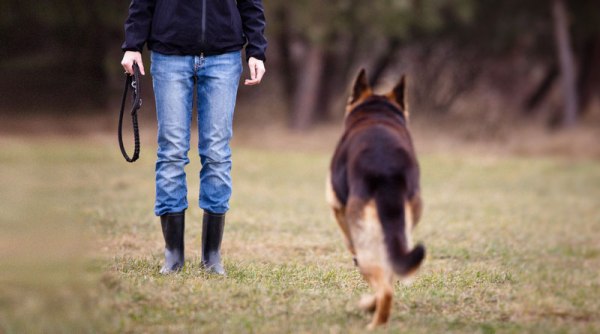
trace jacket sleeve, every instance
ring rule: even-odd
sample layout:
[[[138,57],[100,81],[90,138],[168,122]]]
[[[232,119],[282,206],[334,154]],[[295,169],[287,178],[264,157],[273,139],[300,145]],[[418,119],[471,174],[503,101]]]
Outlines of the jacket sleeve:
[[[144,45],[149,37],[155,5],[155,0],[132,0],[131,4],[130,4],[128,17],[125,23],[125,40],[122,46],[122,51],[135,51],[142,52]]]
[[[266,24],[263,6],[261,0],[237,0],[237,6],[241,16],[244,33],[247,39],[246,52],[246,61],[251,57],[266,61],[266,55],[267,41],[264,35],[265,26]]]

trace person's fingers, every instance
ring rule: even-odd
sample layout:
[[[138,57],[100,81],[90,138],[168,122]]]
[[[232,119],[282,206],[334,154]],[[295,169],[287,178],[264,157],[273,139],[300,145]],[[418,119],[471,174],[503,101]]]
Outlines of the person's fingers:
[[[245,81],[245,85],[257,85],[261,83],[263,73],[258,72],[257,77],[258,78],[252,79],[246,79]]]
[[[250,74],[251,78],[245,80],[244,84],[249,86],[256,85],[260,83],[266,71],[264,65],[262,61],[255,58],[251,57],[248,62],[248,65],[250,70]]]
[[[131,74],[133,72],[132,67],[132,61],[125,56],[122,61],[121,64],[127,74]]]
[[[254,59],[250,59],[249,63],[249,67],[251,80],[255,80],[256,78],[257,73],[256,62],[255,63]]]
[[[139,59],[135,62],[137,62],[140,70],[140,73],[143,75],[145,75],[145,71],[143,62],[140,56]]]
[[[257,78],[256,78],[258,81],[260,83],[266,71],[263,64],[261,67],[259,64],[257,71]]]
[[[138,64],[140,70],[140,74],[145,75],[145,70],[142,59],[141,53],[138,52],[126,51],[121,62],[121,64],[127,74],[132,75],[133,75],[134,72],[133,68],[133,64],[136,63]]]

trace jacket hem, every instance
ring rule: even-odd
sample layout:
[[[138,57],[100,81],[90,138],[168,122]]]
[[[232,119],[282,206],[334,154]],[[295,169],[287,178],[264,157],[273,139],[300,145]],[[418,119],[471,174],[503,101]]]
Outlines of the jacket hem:
[[[237,45],[219,49],[218,50],[188,49],[183,48],[179,47],[170,47],[160,43],[148,43],[148,49],[162,54],[169,55],[198,55],[202,54],[206,56],[217,55],[237,51],[243,50],[243,45]]]

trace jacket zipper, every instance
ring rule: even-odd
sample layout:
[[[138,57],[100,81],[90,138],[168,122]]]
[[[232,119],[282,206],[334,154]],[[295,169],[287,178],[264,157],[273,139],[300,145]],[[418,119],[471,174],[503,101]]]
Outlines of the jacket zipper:
[[[206,0],[203,0],[202,3],[202,13],[201,32],[201,42],[203,46],[204,47],[205,47],[205,43],[206,27]]]

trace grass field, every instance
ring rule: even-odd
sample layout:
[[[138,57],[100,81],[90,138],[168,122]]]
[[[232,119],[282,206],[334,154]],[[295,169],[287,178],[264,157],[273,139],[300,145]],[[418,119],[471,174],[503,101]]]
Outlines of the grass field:
[[[154,333],[176,332],[239,333],[362,333],[370,318],[355,307],[359,297],[368,290],[353,265],[324,201],[324,179],[329,157],[329,149],[292,151],[248,146],[238,140],[234,148],[234,190],[223,247],[228,278],[206,275],[200,268],[201,210],[197,208],[197,158],[188,166],[189,194],[186,239],[187,263],[182,273],[166,277],[157,274],[162,260],[162,238],[157,218],[153,214],[153,147],[144,145],[140,162],[130,166],[123,161],[111,136],[87,139],[3,139],[0,154],[0,208],[2,213],[0,243],[0,332],[131,332]],[[396,285],[391,323],[377,332],[438,333],[493,333],[500,332],[572,333],[600,333],[600,161],[534,157],[529,158],[470,153],[430,152],[421,155],[422,178],[425,213],[414,239],[427,245],[428,257],[412,286]]]

